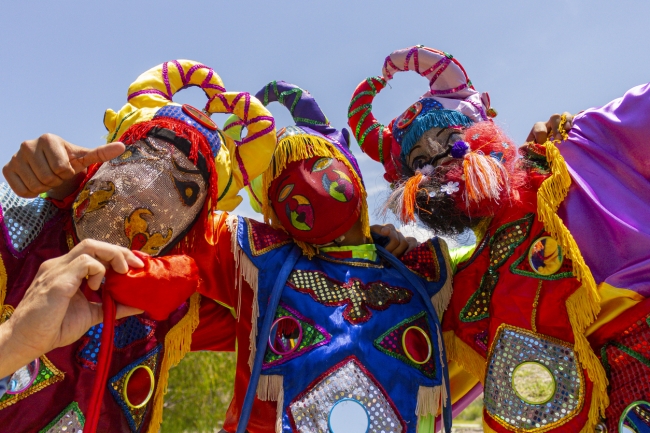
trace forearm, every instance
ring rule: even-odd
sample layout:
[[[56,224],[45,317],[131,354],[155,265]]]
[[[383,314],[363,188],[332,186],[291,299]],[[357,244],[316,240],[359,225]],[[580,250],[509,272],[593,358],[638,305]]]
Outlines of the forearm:
[[[0,325],[0,379],[11,375],[17,370],[28,364],[41,355],[31,349],[21,341],[21,337],[16,333],[10,320]]]

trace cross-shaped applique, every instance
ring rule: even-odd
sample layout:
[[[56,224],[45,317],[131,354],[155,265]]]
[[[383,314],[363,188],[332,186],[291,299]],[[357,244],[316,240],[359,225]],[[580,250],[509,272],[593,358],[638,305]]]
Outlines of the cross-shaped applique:
[[[346,284],[332,279],[320,272],[314,271],[294,270],[288,280],[289,286],[300,292],[308,294],[316,301],[328,306],[338,306],[348,304],[342,315],[349,323],[356,324],[368,321],[372,315],[370,309],[379,310],[384,310],[393,304],[406,304],[412,299],[412,294],[408,289],[397,287],[392,287],[382,282],[373,282],[365,284],[359,279],[351,278]]]

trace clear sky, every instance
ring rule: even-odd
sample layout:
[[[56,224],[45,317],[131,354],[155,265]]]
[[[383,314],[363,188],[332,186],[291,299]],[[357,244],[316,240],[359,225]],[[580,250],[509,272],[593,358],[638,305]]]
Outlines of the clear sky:
[[[140,73],[164,61],[180,58],[197,60],[214,68],[230,90],[255,92],[270,80],[285,80],[309,89],[336,128],[346,127],[348,102],[356,85],[367,76],[380,74],[384,58],[393,50],[419,44],[450,52],[463,64],[478,91],[488,91],[499,115],[496,119],[518,143],[524,141],[534,121],[547,119],[554,112],[579,110],[603,104],[623,94],[629,88],[650,80],[650,2],[641,0],[449,1],[382,0],[270,1],[88,1],[6,1],[0,15],[0,103],[0,162],[4,165],[24,140],[49,131],[80,145],[91,147],[101,144],[106,132],[101,121],[106,108],[119,109],[126,101],[127,87]],[[386,125],[427,90],[426,80],[412,73],[400,73],[376,99],[374,114]],[[371,211],[381,204],[387,192],[380,165],[363,156],[355,142],[352,149],[359,158],[370,195]],[[205,101],[198,89],[181,91],[178,100],[202,107]],[[271,106],[279,127],[290,124],[290,118],[282,105]]]

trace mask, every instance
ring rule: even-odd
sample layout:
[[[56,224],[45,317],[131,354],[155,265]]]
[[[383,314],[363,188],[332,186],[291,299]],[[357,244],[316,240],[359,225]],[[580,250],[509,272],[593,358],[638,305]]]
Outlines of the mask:
[[[349,230],[359,218],[361,194],[347,166],[342,162],[334,158],[317,156],[304,160],[290,163],[271,184],[269,190],[269,199],[274,211],[285,230],[296,240],[314,244],[323,244],[331,242]]]
[[[126,151],[120,156],[102,165],[96,173],[86,184],[77,197],[72,207],[74,227],[79,240],[94,239],[155,255],[163,253],[175,245],[193,224],[203,207],[207,194],[207,182],[202,172],[176,146],[159,138],[149,137],[127,146]]]

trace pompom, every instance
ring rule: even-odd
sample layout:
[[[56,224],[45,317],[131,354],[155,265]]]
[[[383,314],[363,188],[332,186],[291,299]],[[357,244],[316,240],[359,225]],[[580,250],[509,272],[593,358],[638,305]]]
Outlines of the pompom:
[[[451,152],[451,156],[457,159],[459,159],[463,158],[468,151],[469,150],[469,146],[465,141],[459,140],[452,146]]]

